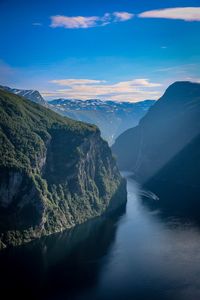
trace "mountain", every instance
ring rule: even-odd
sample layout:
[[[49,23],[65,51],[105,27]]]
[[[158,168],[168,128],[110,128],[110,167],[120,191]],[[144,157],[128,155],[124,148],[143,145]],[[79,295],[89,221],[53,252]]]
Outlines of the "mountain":
[[[101,138],[99,129],[95,126],[76,121],[63,117],[48,109],[14,94],[1,90],[0,95],[0,193],[0,248],[12,245],[19,245],[39,237],[64,230],[103,214],[111,212],[126,203],[126,190],[125,183],[120,174],[107,143]]]
[[[47,102],[44,99],[41,95],[37,90],[27,90],[11,88],[6,86],[1,86],[0,84],[0,90],[4,90],[14,94],[18,95],[34,102],[40,104],[44,106],[48,106]]]
[[[194,218],[199,224],[200,212],[200,203],[199,199],[200,189],[200,181],[199,177],[200,171],[200,162],[199,158],[200,150],[200,134],[199,134],[187,145],[173,158],[160,170],[145,183],[145,187],[153,191],[160,199],[160,201],[148,201],[147,203],[154,208],[160,208],[164,212],[171,215],[171,213],[180,215],[180,214],[188,217],[192,217],[193,222]]]
[[[118,162],[120,168],[134,172],[134,176],[143,183],[150,183],[158,187],[161,182],[169,183],[185,187],[200,187],[200,165],[199,161],[200,145],[200,84],[188,82],[176,82],[169,87],[161,98],[151,107],[149,111],[135,128],[130,129],[121,135],[116,141],[113,147],[113,153],[117,156]]]
[[[155,102],[154,100],[148,100],[140,102],[134,103],[127,102],[107,101],[103,101],[96,99],[91,99],[86,101],[75,99],[56,99],[49,102],[49,106],[54,110],[62,115],[67,116],[73,119],[90,123],[97,125],[100,128],[103,138],[108,141],[110,146],[120,134],[129,128],[137,125],[140,119],[145,115],[148,110]]]
[[[75,120],[97,125],[100,129],[103,137],[111,146],[117,137],[123,132],[129,128],[136,126],[141,118],[145,115],[148,110],[155,102],[155,100],[146,100],[141,102],[133,103],[127,102],[107,101],[103,101],[96,99],[92,99],[84,101],[77,99],[56,99],[49,102],[45,101],[41,94],[36,90],[25,90],[12,88],[5,86],[0,86],[0,90],[4,90],[9,92],[20,96],[49,108],[62,115],[71,118]]]

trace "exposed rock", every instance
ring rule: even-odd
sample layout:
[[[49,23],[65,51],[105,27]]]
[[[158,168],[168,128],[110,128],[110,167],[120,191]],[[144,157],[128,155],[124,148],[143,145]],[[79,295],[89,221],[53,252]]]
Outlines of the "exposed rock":
[[[0,108],[1,112],[0,127],[1,142],[0,147],[0,227],[0,240],[2,246],[19,245],[41,236],[62,231],[93,218],[113,211],[126,203],[126,183],[121,177],[107,143],[101,139],[100,132],[97,127],[68,119],[64,118],[49,110],[15,95],[0,91]]]

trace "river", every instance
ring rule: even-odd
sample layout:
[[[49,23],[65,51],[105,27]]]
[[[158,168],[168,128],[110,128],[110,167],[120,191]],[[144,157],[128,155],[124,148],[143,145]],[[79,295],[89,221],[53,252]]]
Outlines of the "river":
[[[67,232],[39,240],[22,247],[3,252],[0,257],[1,275],[1,292],[5,289],[8,297],[10,292],[14,292],[22,298],[30,299],[67,300],[115,300],[145,300],[150,299],[169,300],[200,300],[200,227],[194,222],[181,220],[174,216],[163,217],[158,210],[153,211],[143,204],[142,197],[149,194],[141,191],[140,186],[131,179],[127,177],[128,200],[126,208],[116,216],[95,220],[87,223]]]

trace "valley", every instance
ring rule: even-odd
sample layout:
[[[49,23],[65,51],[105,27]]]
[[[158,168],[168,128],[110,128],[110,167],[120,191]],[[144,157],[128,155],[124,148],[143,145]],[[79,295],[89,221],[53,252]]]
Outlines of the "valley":
[[[200,190],[199,177],[199,117],[200,84],[188,82],[176,82],[167,89],[163,96],[148,109],[137,125],[122,133],[116,140],[112,148],[116,161],[107,142],[101,138],[99,129],[94,125],[73,120],[79,117],[64,117],[54,112],[61,109],[71,112],[88,111],[91,118],[91,111],[103,111],[105,117],[116,109],[116,102],[102,103],[94,99],[79,103],[79,100],[54,100],[54,104],[40,105],[10,92],[0,90],[1,110],[1,135],[3,143],[1,147],[0,222],[0,232],[1,244],[0,261],[3,271],[1,281],[8,291],[8,282],[12,284],[15,294],[25,298],[25,291],[19,283],[23,281],[32,299],[65,299],[80,300],[84,299],[113,300],[131,299],[144,300],[148,297],[156,299],[181,299],[192,300],[200,296],[199,283],[197,275],[199,271],[197,254],[200,243],[199,228],[199,194]],[[16,271],[20,266],[24,266],[17,279]],[[118,166],[127,172],[119,172]],[[128,104],[124,103],[125,111]],[[186,248],[185,240],[189,241]],[[146,101],[137,103],[143,105]]]
[[[134,0],[50,0],[0,0],[0,233],[0,297],[4,300],[16,298],[22,300],[200,300],[200,90],[200,0]]]

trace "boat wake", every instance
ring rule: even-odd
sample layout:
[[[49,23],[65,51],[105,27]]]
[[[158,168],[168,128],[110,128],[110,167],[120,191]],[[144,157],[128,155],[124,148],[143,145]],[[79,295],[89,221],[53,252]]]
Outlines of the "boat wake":
[[[157,195],[150,191],[144,190],[141,189],[139,193],[141,197],[142,196],[156,201],[160,200],[159,199],[159,197]]]

